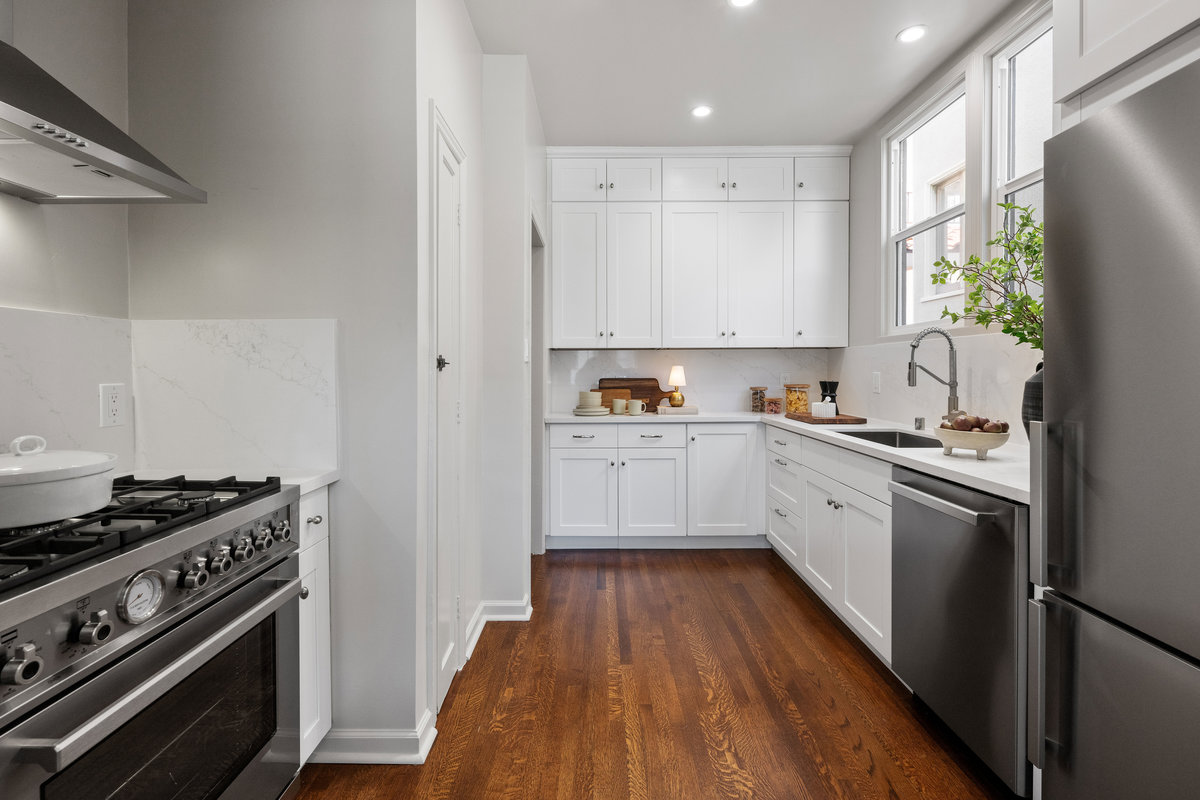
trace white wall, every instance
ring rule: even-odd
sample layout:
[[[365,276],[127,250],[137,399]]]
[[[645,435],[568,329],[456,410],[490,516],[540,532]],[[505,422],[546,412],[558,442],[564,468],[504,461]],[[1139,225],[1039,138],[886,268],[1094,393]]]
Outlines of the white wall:
[[[483,57],[483,85],[485,144],[485,195],[484,246],[487,257],[482,277],[483,294],[482,319],[482,383],[486,400],[480,411],[481,508],[486,509],[486,536],[482,536],[482,617],[527,617],[530,609],[531,455],[531,365],[525,351],[530,337],[532,264],[531,213],[545,219],[545,142],[525,56],[489,55]]]
[[[275,318],[329,318],[339,320],[338,369],[341,480],[331,490],[334,682],[334,734],[327,741],[342,758],[413,761],[430,741],[416,729],[428,702],[420,671],[425,655],[421,584],[424,567],[423,426],[421,381],[427,366],[424,306],[424,265],[418,255],[418,208],[428,202],[417,186],[429,169],[418,150],[417,19],[415,0],[248,2],[241,0],[132,0],[129,5],[130,123],[145,145],[210,194],[206,206],[143,206],[130,209],[131,311],[138,319]]]
[[[43,206],[0,193],[0,306],[56,311],[116,318],[128,318],[128,263],[126,205]],[[15,0],[13,4],[13,44],[117,125],[125,129],[127,121],[126,60],[126,0]],[[151,151],[174,168],[171,151],[151,147]]]

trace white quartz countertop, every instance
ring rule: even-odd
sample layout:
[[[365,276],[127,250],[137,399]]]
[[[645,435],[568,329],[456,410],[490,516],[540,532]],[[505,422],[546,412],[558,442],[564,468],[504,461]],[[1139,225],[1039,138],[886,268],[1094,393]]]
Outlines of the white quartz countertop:
[[[180,475],[197,480],[213,480],[233,476],[245,480],[262,480],[268,477],[279,477],[283,484],[299,486],[302,495],[333,483],[340,478],[340,471],[336,469],[308,468],[260,470],[201,468],[183,468],[171,469],[149,468],[133,470],[132,474],[139,479],[151,480],[168,478]]]
[[[916,432],[901,423],[869,418],[867,424],[845,425],[814,425],[791,420],[782,415],[770,415],[747,412],[702,412],[696,415],[672,415],[644,414],[639,416],[617,415],[590,417],[561,413],[548,415],[544,420],[551,424],[676,423],[758,422],[794,432],[881,460],[1025,504],[1029,504],[1029,451],[1027,446],[1010,442],[999,448],[989,451],[986,460],[978,460],[974,451],[956,450],[947,457],[940,448],[895,448],[844,435],[838,430],[904,430],[933,437],[932,431]]]

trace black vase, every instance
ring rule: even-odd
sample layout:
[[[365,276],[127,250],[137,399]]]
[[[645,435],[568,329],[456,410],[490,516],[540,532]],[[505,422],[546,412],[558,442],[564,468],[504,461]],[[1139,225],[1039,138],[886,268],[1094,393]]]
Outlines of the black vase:
[[[1034,375],[1025,381],[1022,402],[1022,420],[1027,436],[1029,432],[1030,422],[1043,420],[1043,382],[1044,378],[1043,363],[1038,362]]]

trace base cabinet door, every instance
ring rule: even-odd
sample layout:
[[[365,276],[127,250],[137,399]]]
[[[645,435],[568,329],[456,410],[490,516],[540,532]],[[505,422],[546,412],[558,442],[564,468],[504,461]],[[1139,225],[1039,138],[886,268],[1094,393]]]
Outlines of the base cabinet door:
[[[804,467],[803,488],[805,519],[805,533],[801,567],[802,576],[832,605],[836,605],[838,592],[840,588],[840,548],[838,544],[838,516],[834,507],[834,497],[841,485],[829,478]]]
[[[841,542],[844,567],[840,601],[847,622],[890,663],[891,655],[891,507],[878,500],[846,487],[840,494]]]
[[[714,423],[712,424],[688,424],[688,492],[688,535],[756,535],[762,533],[763,462],[759,447],[760,430],[758,424]]]
[[[305,762],[331,728],[332,706],[329,539],[323,538],[300,552],[299,561],[302,595],[299,618],[299,650],[301,764]]]
[[[551,448],[550,453],[550,470],[549,481],[551,490],[549,534],[553,536],[616,536],[618,532],[617,450],[613,448]]]
[[[687,473],[686,450],[682,448],[638,448],[628,449],[622,448],[619,453],[619,536],[683,536],[687,534]]]

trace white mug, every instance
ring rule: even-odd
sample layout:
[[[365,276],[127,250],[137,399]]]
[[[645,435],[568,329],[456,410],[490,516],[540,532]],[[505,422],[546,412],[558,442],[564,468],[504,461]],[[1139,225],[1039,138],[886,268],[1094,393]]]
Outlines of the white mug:
[[[622,398],[614,398],[612,401],[612,414],[626,414],[626,400]]]
[[[631,415],[640,415],[645,411],[646,405],[645,401],[635,399],[631,399],[628,403],[628,413]]]

